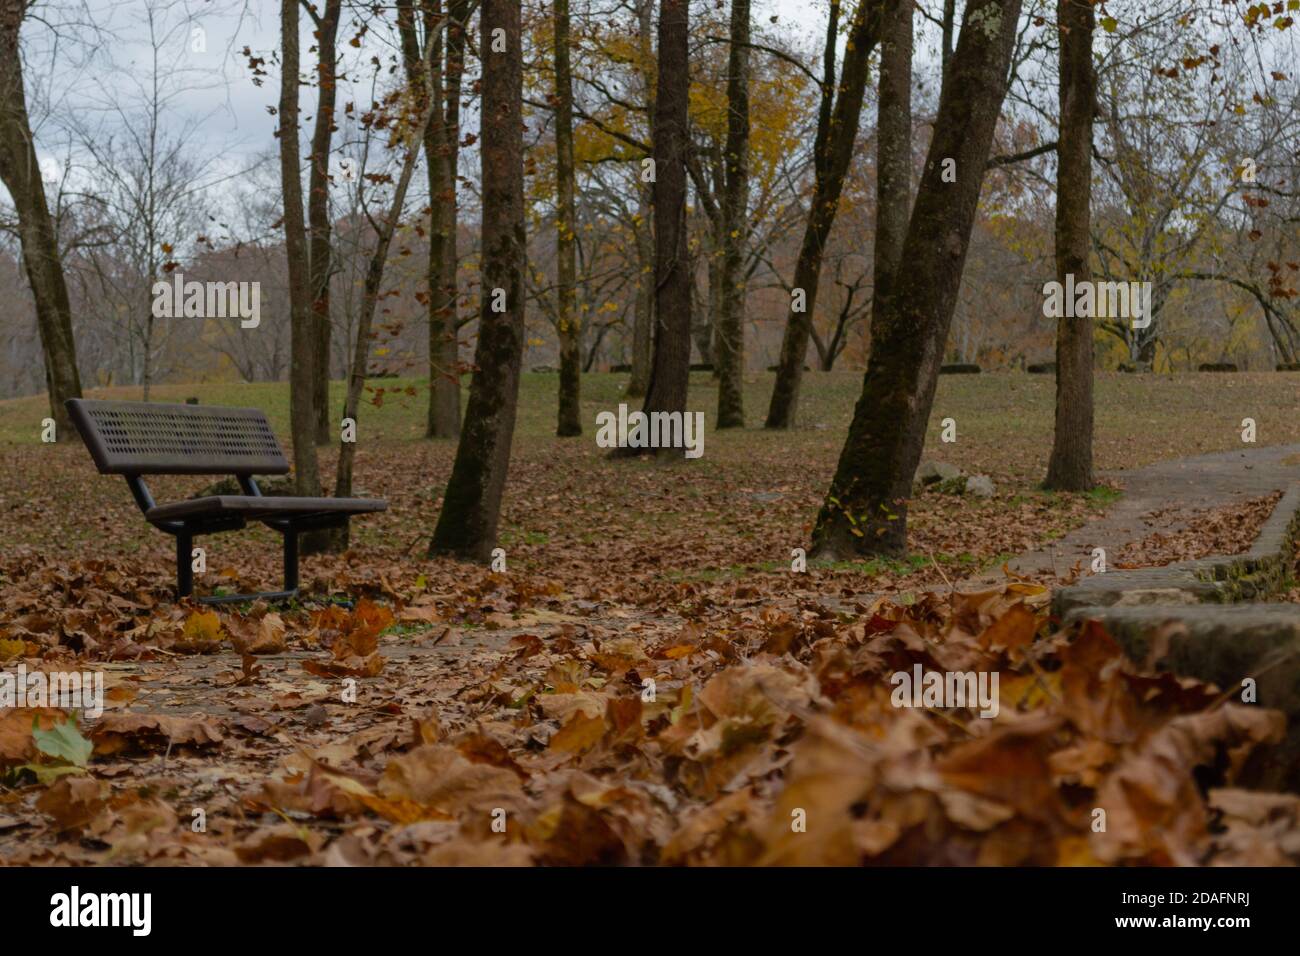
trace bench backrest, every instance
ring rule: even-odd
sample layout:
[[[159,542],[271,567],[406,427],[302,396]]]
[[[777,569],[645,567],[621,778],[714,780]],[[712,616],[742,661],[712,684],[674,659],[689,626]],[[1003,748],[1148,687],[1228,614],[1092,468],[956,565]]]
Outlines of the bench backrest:
[[[286,474],[290,467],[263,412],[259,409],[178,404],[72,399],[65,402],[72,420],[90,452],[100,473],[129,475],[156,474]]]

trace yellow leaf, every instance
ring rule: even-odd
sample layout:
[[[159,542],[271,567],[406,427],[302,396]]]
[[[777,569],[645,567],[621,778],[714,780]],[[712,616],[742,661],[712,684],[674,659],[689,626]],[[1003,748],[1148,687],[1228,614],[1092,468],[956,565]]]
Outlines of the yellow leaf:
[[[550,740],[549,749],[577,753],[590,749],[603,737],[605,730],[605,722],[603,716],[589,717],[584,711],[579,710],[574,712],[569,721]]]
[[[219,615],[213,611],[202,612],[194,611],[186,621],[182,633],[182,643],[192,647],[208,646],[219,643],[224,637]]]

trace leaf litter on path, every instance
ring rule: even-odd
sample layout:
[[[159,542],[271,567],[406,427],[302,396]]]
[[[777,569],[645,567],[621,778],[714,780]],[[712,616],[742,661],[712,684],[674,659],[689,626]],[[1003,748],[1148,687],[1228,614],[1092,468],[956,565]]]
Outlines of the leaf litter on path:
[[[63,571],[38,563],[6,571],[5,591],[62,594],[40,611],[19,601],[5,614],[5,638],[24,641],[24,661],[89,668],[112,661],[116,678],[139,693],[101,717],[11,711],[0,717],[0,814],[22,823],[0,831],[0,858],[9,863],[640,865],[935,864],[1058,865],[1294,862],[1300,850],[1300,817],[1290,797],[1246,790],[1249,757],[1282,739],[1281,714],[1224,700],[1218,689],[1143,668],[1094,623],[1060,631],[1047,616],[1047,589],[1016,579],[972,593],[915,590],[906,601],[845,595],[829,603],[800,589],[771,592],[729,581],[576,582],[523,572],[505,575],[444,563],[372,565],[362,580],[342,561],[337,566],[356,604],[210,610],[155,602],[152,615],[114,603],[102,581],[147,607],[150,583],[126,562]],[[999,713],[986,719],[975,702],[945,707],[896,707],[893,677],[922,672],[998,674]],[[45,777],[22,767],[67,762],[32,745],[32,719],[47,728],[72,720],[94,751],[81,773]],[[1106,809],[1106,830],[1094,829],[1096,808]]]

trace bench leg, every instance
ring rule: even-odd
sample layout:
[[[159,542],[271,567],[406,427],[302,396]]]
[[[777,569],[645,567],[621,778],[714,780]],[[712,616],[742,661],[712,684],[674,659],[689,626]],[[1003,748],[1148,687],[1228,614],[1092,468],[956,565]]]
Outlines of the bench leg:
[[[285,591],[291,593],[296,592],[299,586],[299,572],[298,563],[299,559],[298,538],[298,531],[290,527],[283,532],[284,577],[285,581]]]
[[[184,530],[176,534],[177,580],[177,594],[178,600],[192,595],[193,591],[192,556],[191,557],[193,536]]]

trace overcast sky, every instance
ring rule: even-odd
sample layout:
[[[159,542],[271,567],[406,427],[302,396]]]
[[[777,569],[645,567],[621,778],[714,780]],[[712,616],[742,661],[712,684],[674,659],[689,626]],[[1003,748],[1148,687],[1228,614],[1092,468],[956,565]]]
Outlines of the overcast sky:
[[[61,169],[77,138],[115,130],[125,121],[112,107],[147,101],[157,39],[158,72],[168,76],[165,126],[215,160],[214,175],[228,175],[244,168],[257,156],[275,148],[276,118],[267,110],[278,101],[279,67],[270,61],[261,86],[255,85],[242,49],[271,61],[279,40],[279,4],[270,0],[47,0],[36,8],[41,19],[25,27],[30,107],[42,160],[49,170]],[[801,50],[816,51],[825,22],[827,0],[755,0],[754,19],[768,30],[771,16]],[[356,71],[353,89],[340,91],[340,105],[348,99],[370,100],[370,72]],[[309,66],[310,20],[303,15],[302,57],[304,69]],[[387,47],[367,37],[365,55]],[[340,43],[346,54],[350,33],[340,31]],[[303,97],[304,118],[310,114],[311,98]],[[148,11],[156,12],[152,28]]]

